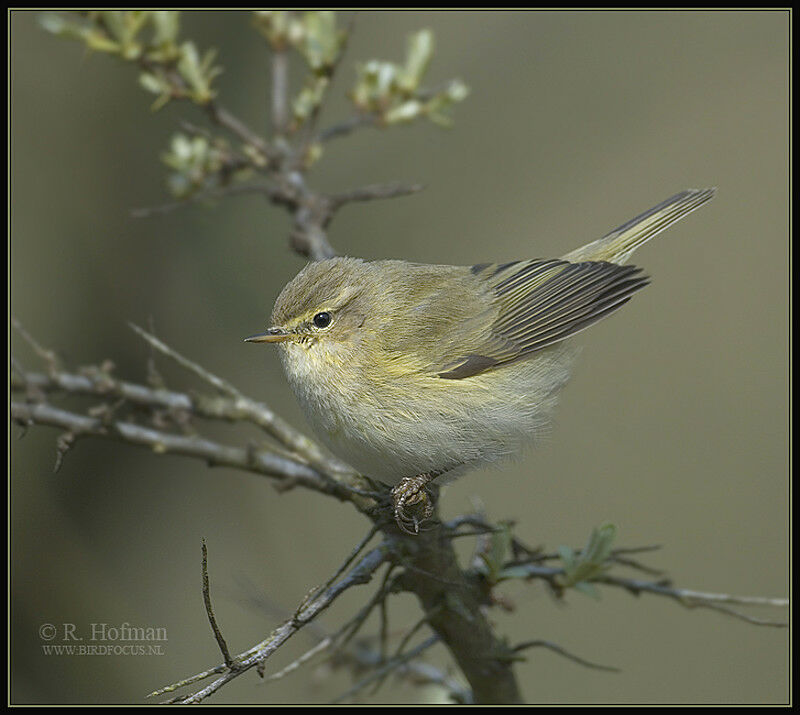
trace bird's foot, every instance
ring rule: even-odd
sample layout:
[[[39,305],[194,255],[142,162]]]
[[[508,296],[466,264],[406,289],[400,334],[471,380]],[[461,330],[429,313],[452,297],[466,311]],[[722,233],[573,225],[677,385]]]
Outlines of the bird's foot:
[[[391,494],[394,518],[399,528],[406,533],[416,536],[419,532],[421,524],[431,517],[434,512],[433,498],[426,487],[437,474],[421,474],[411,477],[405,477],[392,489]]]

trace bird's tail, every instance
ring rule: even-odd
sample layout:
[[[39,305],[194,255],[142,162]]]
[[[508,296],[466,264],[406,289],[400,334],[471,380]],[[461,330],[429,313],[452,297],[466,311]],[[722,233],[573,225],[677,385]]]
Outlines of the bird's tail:
[[[638,247],[713,198],[716,188],[707,189],[689,189],[675,195],[623,224],[603,237],[565,255],[564,259],[572,262],[591,261],[604,261],[621,264],[626,262]]]

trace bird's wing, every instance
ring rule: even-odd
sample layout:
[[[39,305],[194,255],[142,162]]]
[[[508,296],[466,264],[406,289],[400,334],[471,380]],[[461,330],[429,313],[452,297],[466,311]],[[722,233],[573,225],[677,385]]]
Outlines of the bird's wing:
[[[438,377],[448,379],[463,379],[479,374],[487,370],[525,358],[542,349],[571,336],[605,317],[628,301],[634,292],[647,285],[648,280],[639,267],[592,261],[576,263],[555,259],[516,262],[499,265],[483,264],[472,267],[471,272],[483,285],[492,299],[495,308],[477,340],[471,335],[469,351],[446,362],[437,372]],[[462,342],[455,338],[451,344],[456,345]]]

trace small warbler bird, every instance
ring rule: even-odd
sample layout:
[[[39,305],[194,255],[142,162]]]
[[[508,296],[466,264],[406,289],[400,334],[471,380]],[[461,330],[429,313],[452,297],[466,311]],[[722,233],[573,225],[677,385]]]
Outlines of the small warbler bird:
[[[417,534],[420,523],[434,512],[426,486],[438,477],[448,480],[467,469],[512,455],[547,428],[560,390],[568,379],[575,352],[568,339],[618,309],[649,282],[637,266],[624,265],[636,248],[714,197],[714,189],[682,191],[602,237],[557,259],[537,259],[468,266],[426,265],[395,260],[367,261],[343,256],[308,264],[279,294],[272,315],[272,328],[245,340],[279,344],[285,373],[316,434],[335,454],[366,475],[397,486],[391,491],[395,518],[402,530]]]

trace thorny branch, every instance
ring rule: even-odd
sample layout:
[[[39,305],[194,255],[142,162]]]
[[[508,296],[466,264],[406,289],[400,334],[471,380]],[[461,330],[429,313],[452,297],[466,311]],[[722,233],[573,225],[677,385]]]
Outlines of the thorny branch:
[[[58,428],[57,465],[81,437],[95,437],[148,448],[156,454],[170,453],[271,478],[280,490],[302,487],[346,501],[371,520],[373,527],[326,582],[305,597],[294,613],[259,643],[232,657],[212,611],[204,543],[203,548],[204,601],[224,662],[151,694],[156,697],[216,676],[208,686],[167,702],[198,703],[253,667],[267,682],[284,677],[324,653],[332,664],[369,672],[337,700],[343,701],[392,674],[415,683],[441,686],[456,703],[519,703],[523,700],[512,667],[526,648],[542,647],[588,667],[601,667],[548,641],[531,639],[511,646],[495,634],[485,614],[493,605],[513,609],[496,590],[507,577],[544,581],[558,599],[564,597],[565,570],[557,555],[528,547],[511,534],[509,524],[490,524],[482,514],[465,515],[413,538],[399,531],[387,512],[387,490],[327,455],[316,443],[283,421],[264,404],[249,397],[139,327],[132,327],[153,349],[203,381],[211,391],[199,394],[116,378],[110,362],[73,371],[64,368],[54,352],[41,346],[14,320],[14,327],[44,365],[44,371],[28,371],[13,357],[11,418],[23,427],[42,425]],[[348,203],[403,196],[420,191],[420,185],[392,183],[327,194],[309,188],[306,178],[308,168],[325,143],[365,127],[387,127],[392,94],[370,99],[350,118],[319,132],[315,128],[328,84],[341,61],[346,38],[314,71],[320,92],[298,127],[291,117],[287,37],[273,35],[277,14],[261,13],[271,48],[271,139],[264,138],[225,108],[208,85],[215,68],[199,66],[208,75],[193,86],[176,61],[142,53],[135,61],[162,94],[161,100],[192,100],[213,124],[242,145],[234,150],[210,131],[184,122],[184,129],[218,149],[218,184],[200,188],[179,201],[134,212],[137,217],[153,216],[195,203],[254,193],[287,210],[294,221],[288,242],[297,253],[316,261],[335,255],[326,231],[336,212]],[[677,589],[664,579],[653,582],[624,578],[610,572],[611,568],[631,568],[653,576],[660,573],[631,558],[633,553],[647,549],[614,549],[592,582],[636,594],[668,597],[687,607],[707,607],[756,623],[775,625],[731,610],[730,605],[784,607],[786,599],[745,598]],[[387,569],[376,591],[353,617],[334,633],[322,631],[317,618],[349,588],[369,583],[383,566]],[[414,593],[423,609],[423,618],[403,635],[393,655],[387,655],[389,595],[400,591]],[[316,633],[317,643],[288,666],[267,676],[267,660],[293,635],[303,629]],[[256,425],[260,441],[229,444],[202,436],[202,423],[212,421]],[[437,642],[446,646],[470,687],[417,658]],[[380,648],[369,648],[354,638],[375,609],[381,609]],[[470,567],[461,568],[453,550],[454,538],[478,536]],[[84,410],[53,405],[53,398],[90,399],[95,406]],[[416,94],[399,96],[399,103],[413,97],[417,109],[437,94],[417,88]],[[118,17],[100,12],[92,15],[102,35]],[[243,168],[261,178],[245,183],[229,183]],[[174,20],[170,13],[154,13],[165,28]],[[441,101],[459,101],[464,88],[458,88]],[[378,546],[361,555],[376,534],[383,538]],[[432,632],[415,646],[410,644],[424,629]],[[279,18],[297,21],[298,15],[289,11]],[[58,35],[66,26],[58,21],[52,26]],[[382,71],[401,71],[384,63]]]

